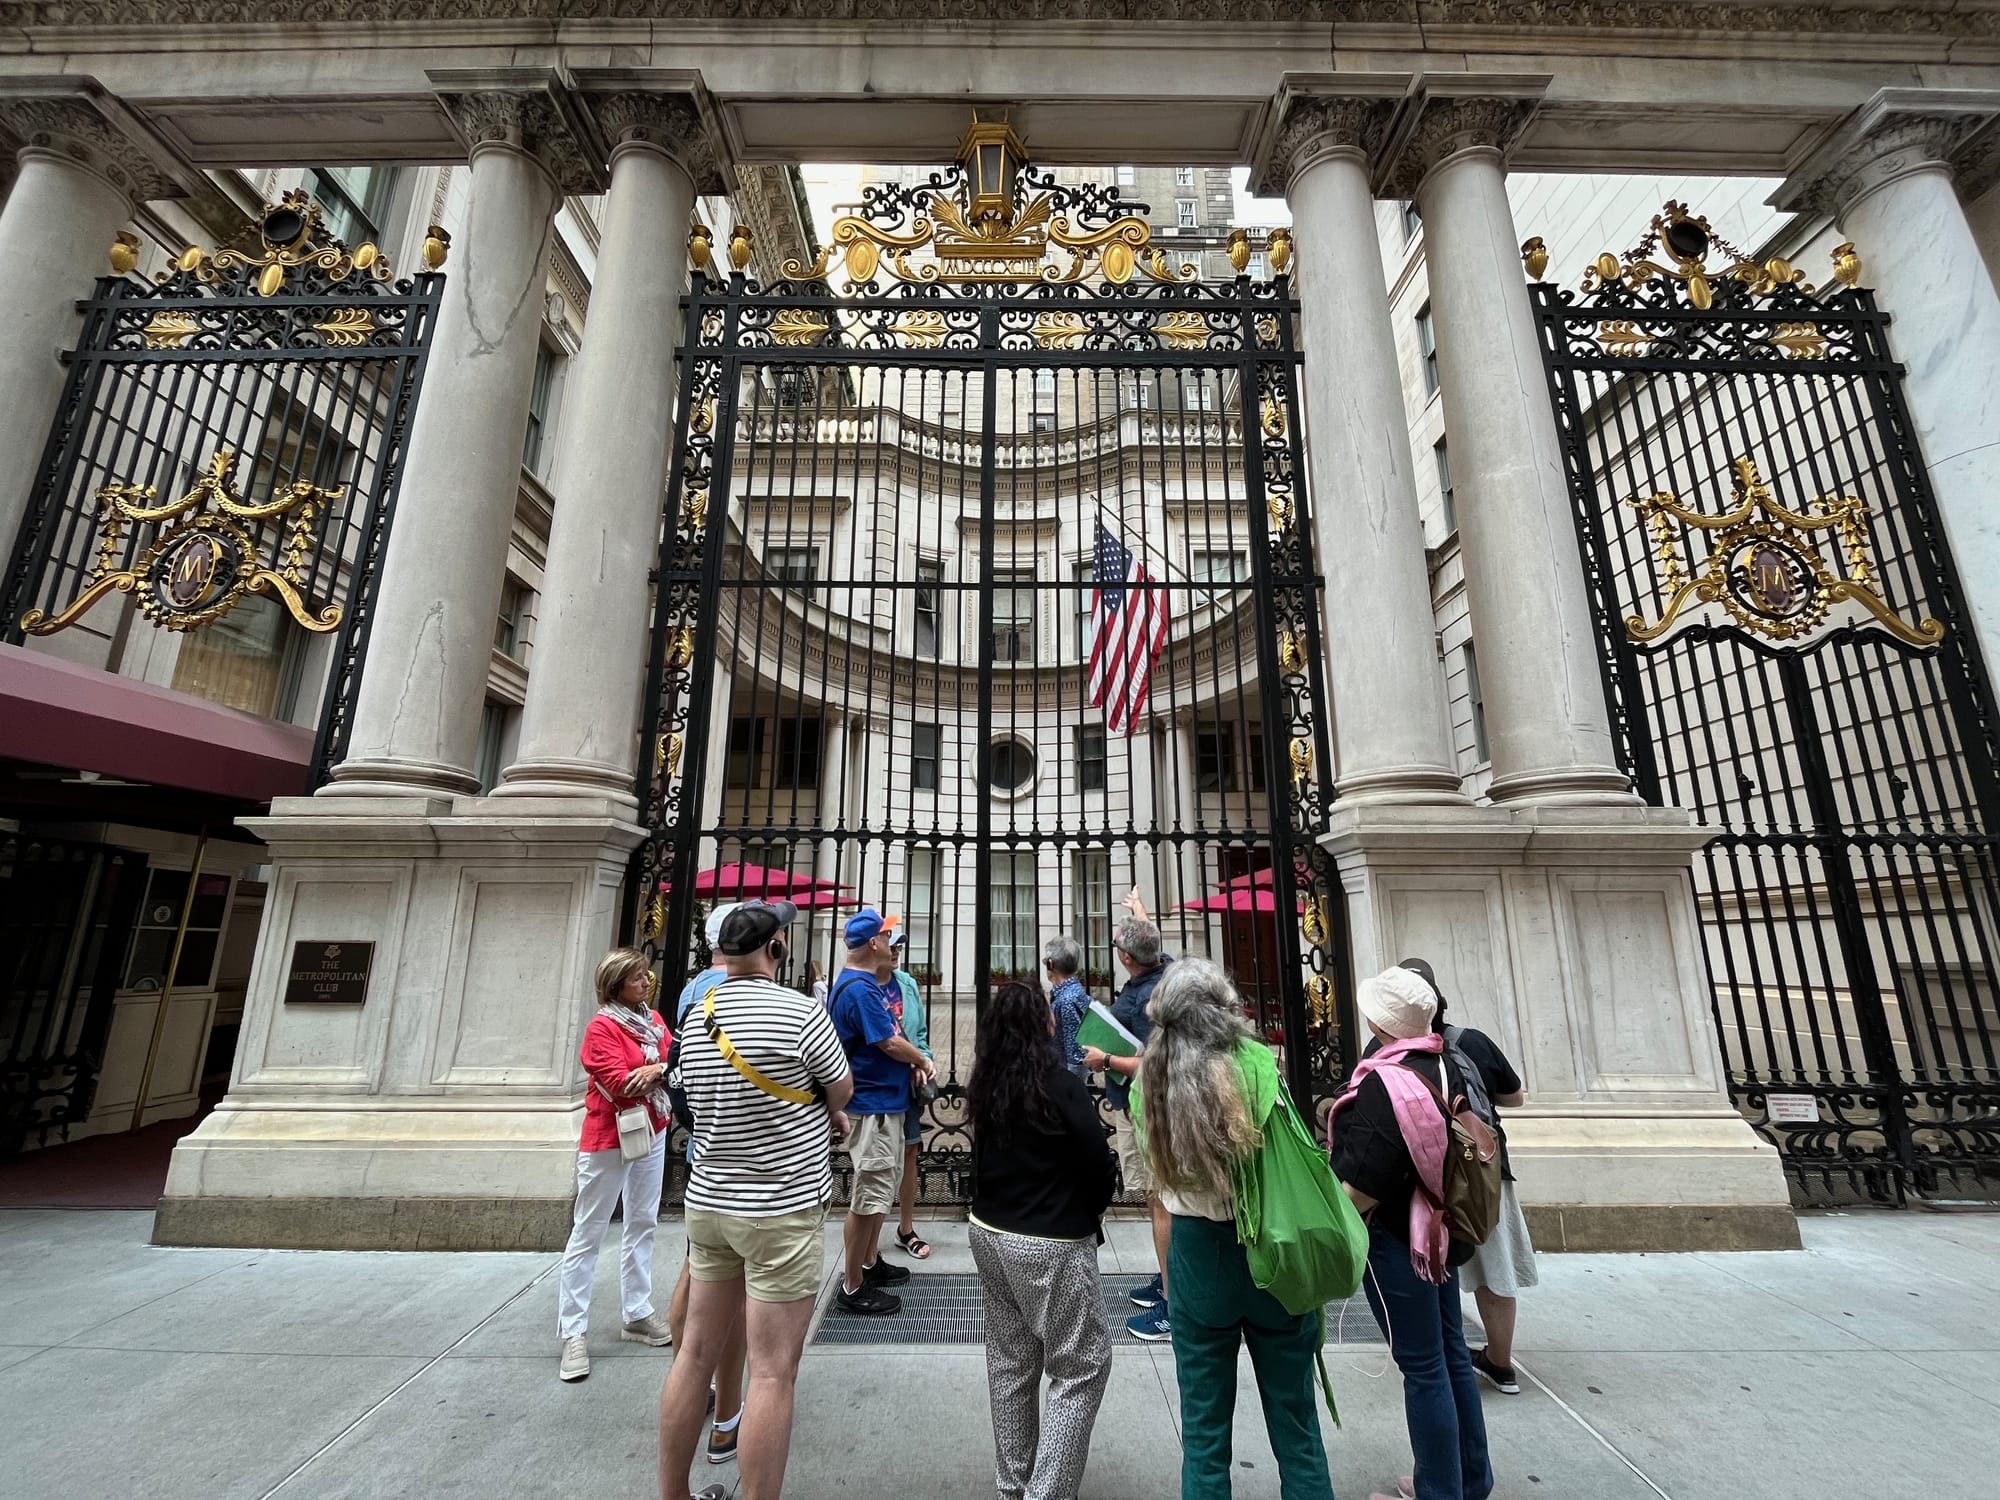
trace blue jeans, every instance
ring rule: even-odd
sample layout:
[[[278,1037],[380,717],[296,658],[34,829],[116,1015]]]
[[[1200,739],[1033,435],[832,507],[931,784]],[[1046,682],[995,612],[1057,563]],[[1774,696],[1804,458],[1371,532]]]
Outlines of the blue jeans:
[[[1441,1287],[1423,1281],[1412,1268],[1410,1247],[1378,1224],[1371,1224],[1367,1297],[1403,1377],[1406,1420],[1414,1458],[1414,1484],[1418,1500],[1487,1500],[1494,1486],[1479,1390],[1462,1329],[1459,1278],[1455,1268]]]

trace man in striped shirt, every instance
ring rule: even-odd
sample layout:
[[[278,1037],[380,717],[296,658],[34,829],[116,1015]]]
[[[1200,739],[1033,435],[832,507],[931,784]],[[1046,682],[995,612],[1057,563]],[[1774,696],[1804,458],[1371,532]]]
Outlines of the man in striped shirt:
[[[691,1285],[686,1334],[661,1395],[660,1442],[661,1500],[689,1500],[688,1475],[699,1440],[708,1390],[728,1327],[740,1316],[746,1323],[750,1378],[738,1444],[742,1496],[770,1500],[780,1495],[789,1449],[795,1379],[810,1316],[824,1274],[823,1217],[832,1189],[830,1140],[845,1138],[852,1081],[842,1045],[823,1006],[774,980],[787,955],[784,933],[797,914],[791,902],[751,901],[737,906],[723,922],[717,944],[728,976],[690,1009],[681,1040],[681,1077],[695,1121],[686,1209]],[[725,1493],[711,1485],[701,1499]]]

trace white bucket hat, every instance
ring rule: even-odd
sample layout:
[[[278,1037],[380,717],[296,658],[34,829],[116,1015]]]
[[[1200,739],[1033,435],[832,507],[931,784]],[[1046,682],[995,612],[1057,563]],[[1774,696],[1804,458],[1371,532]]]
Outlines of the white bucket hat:
[[[1422,1036],[1431,1029],[1437,1006],[1437,994],[1421,975],[1409,969],[1395,967],[1360,982],[1357,993],[1357,1005],[1363,1017],[1391,1037],[1399,1040]]]

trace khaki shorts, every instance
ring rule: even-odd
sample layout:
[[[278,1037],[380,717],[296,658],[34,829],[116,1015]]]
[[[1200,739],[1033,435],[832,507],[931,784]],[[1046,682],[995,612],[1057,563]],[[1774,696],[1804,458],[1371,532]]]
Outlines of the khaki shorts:
[[[1113,1110],[1113,1143],[1120,1165],[1124,1188],[1127,1193],[1151,1194],[1153,1187],[1152,1174],[1138,1140],[1129,1112],[1122,1110]]]
[[[901,1184],[904,1159],[905,1114],[901,1113],[851,1116],[852,1127],[847,1147],[853,1167],[853,1183],[850,1199],[851,1211],[858,1215],[886,1214],[896,1203]]]
[[[748,1217],[690,1208],[684,1216],[689,1246],[689,1270],[691,1278],[713,1283],[743,1278],[748,1297],[766,1303],[785,1303],[816,1296],[824,1279],[823,1208],[816,1207],[770,1217]]]

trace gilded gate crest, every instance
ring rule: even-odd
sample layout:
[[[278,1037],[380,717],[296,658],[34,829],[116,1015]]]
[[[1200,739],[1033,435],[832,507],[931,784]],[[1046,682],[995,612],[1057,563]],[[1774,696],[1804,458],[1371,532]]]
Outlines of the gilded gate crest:
[[[1869,557],[1865,502],[1854,496],[1819,496],[1815,511],[1794,511],[1777,502],[1753,460],[1739,456],[1732,464],[1734,506],[1719,516],[1709,516],[1682,504],[1674,493],[1662,492],[1626,501],[1645,516],[1653,536],[1666,606],[1657,621],[1635,614],[1624,620],[1629,639],[1642,643],[1662,641],[1695,624],[1731,622],[1761,639],[1789,644],[1812,635],[1831,619],[1834,628],[1875,624],[1909,646],[1934,646],[1943,638],[1943,625],[1928,617],[1913,626],[1896,614],[1875,589]],[[1708,538],[1707,554],[1692,575],[1680,553],[1675,521]],[[1829,567],[1816,537],[1832,531],[1846,559],[1844,576]]]
[[[245,503],[234,486],[238,455],[227,446],[216,451],[199,480],[179,500],[157,506],[155,486],[107,485],[96,491],[98,542],[96,561],[81,592],[52,617],[39,608],[27,610],[19,622],[24,633],[46,636],[72,625],[113,590],[135,594],[139,610],[157,626],[182,633],[219,621],[250,592],[274,594],[302,627],[321,634],[337,627],[344,609],[331,603],[315,613],[304,598],[310,553],[321,516],[344,491],[295,480],[264,505]],[[175,522],[125,569],[112,566],[125,544],[127,526]],[[259,539],[246,524],[287,518],[272,566],[264,566]]]

